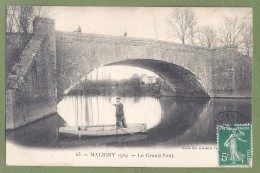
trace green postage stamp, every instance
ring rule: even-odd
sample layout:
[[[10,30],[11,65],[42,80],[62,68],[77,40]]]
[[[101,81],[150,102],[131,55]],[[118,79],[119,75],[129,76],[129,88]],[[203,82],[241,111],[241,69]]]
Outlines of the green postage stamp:
[[[252,150],[251,128],[251,124],[235,124],[233,125],[218,125],[217,129],[219,154],[219,166],[251,166]]]

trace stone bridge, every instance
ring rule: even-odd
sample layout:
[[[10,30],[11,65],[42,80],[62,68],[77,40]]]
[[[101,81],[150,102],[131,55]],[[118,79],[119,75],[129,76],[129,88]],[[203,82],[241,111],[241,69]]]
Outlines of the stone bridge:
[[[34,30],[29,41],[19,56],[19,62],[15,62],[8,74],[7,81],[6,113],[7,119],[7,128],[15,128],[55,112],[57,104],[69,90],[76,83],[94,69],[108,65],[125,65],[139,67],[153,71],[163,79],[170,90],[162,94],[183,97],[236,97],[238,98],[251,97],[251,59],[239,53],[235,47],[230,47],[211,49],[168,42],[145,39],[140,39],[125,37],[117,37],[69,32],[55,31],[55,21],[50,19],[42,18],[36,18],[34,22]],[[15,48],[14,40],[7,36],[11,45],[7,45],[7,58],[10,58]]]

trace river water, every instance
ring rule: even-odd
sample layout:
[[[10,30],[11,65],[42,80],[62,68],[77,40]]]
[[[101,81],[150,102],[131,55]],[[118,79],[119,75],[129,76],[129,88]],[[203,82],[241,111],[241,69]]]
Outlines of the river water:
[[[213,98],[209,99],[199,98],[153,97],[123,97],[122,102],[124,105],[124,109],[127,123],[146,123],[148,129],[146,133],[134,135],[128,135],[113,137],[83,138],[79,139],[76,137],[73,138],[61,136],[57,133],[58,128],[62,126],[94,125],[115,124],[115,108],[113,105],[115,102],[115,97],[109,96],[96,96],[75,95],[71,96],[66,96],[58,105],[58,113],[47,117],[11,131],[6,131],[6,137],[7,141],[29,147],[36,147],[53,148],[99,146],[107,145],[110,146],[158,146],[176,146],[194,144],[216,144],[216,128],[217,124],[236,124],[251,123],[251,99],[233,99]]]

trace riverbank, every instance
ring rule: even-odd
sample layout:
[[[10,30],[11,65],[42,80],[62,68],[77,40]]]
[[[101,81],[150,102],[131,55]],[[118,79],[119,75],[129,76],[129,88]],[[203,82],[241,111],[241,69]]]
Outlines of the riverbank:
[[[68,95],[73,95],[77,94],[84,95],[91,95],[116,96],[161,96],[160,89],[160,85],[156,84],[142,84],[144,85],[139,85],[131,86],[127,85],[121,86],[94,86],[82,89],[74,89],[69,92]]]

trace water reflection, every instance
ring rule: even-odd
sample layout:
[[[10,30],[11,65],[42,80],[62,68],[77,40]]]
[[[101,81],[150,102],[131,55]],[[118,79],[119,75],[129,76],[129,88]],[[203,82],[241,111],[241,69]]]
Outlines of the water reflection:
[[[35,122],[30,123],[26,126],[20,127],[14,130],[8,130],[6,133],[6,140],[9,141],[25,146],[42,147],[51,147],[53,148],[58,147],[58,135],[57,133],[58,127],[63,126],[65,125],[65,121],[57,114],[54,114],[49,116]]]
[[[163,118],[159,126],[156,127],[151,130],[151,138],[149,138],[153,141],[159,141],[164,142],[177,137],[183,134],[194,125],[205,108],[208,101],[208,99],[200,99],[182,98],[162,97],[160,100],[161,105],[163,110],[164,110],[163,114]],[[186,142],[190,143],[191,142],[188,137],[185,141]]]
[[[58,106],[58,112],[63,118],[67,122],[68,126],[89,125],[95,125],[114,124],[116,123],[115,114],[115,106],[114,106],[116,98],[115,97],[97,96],[88,96],[90,97],[82,96],[68,96],[61,101]],[[159,99],[151,97],[126,97],[121,99],[124,106],[124,110],[127,122],[128,123],[146,123],[148,128],[154,127],[156,125],[161,121],[161,108]]]
[[[116,101],[114,97],[102,96],[95,97],[79,96],[67,96],[58,106],[58,114],[53,115],[12,131],[7,131],[6,136],[7,140],[26,146],[60,148],[64,147],[95,146],[105,145],[120,146],[177,146],[187,144],[195,144],[216,143],[216,124],[251,123],[251,99],[212,99],[162,97],[158,98],[148,97],[126,97],[122,99],[125,109],[127,123],[147,123],[149,130],[146,134],[140,134],[133,136],[121,136],[83,139],[58,137],[57,129],[62,126],[111,124],[115,124],[115,108],[112,104]]]

